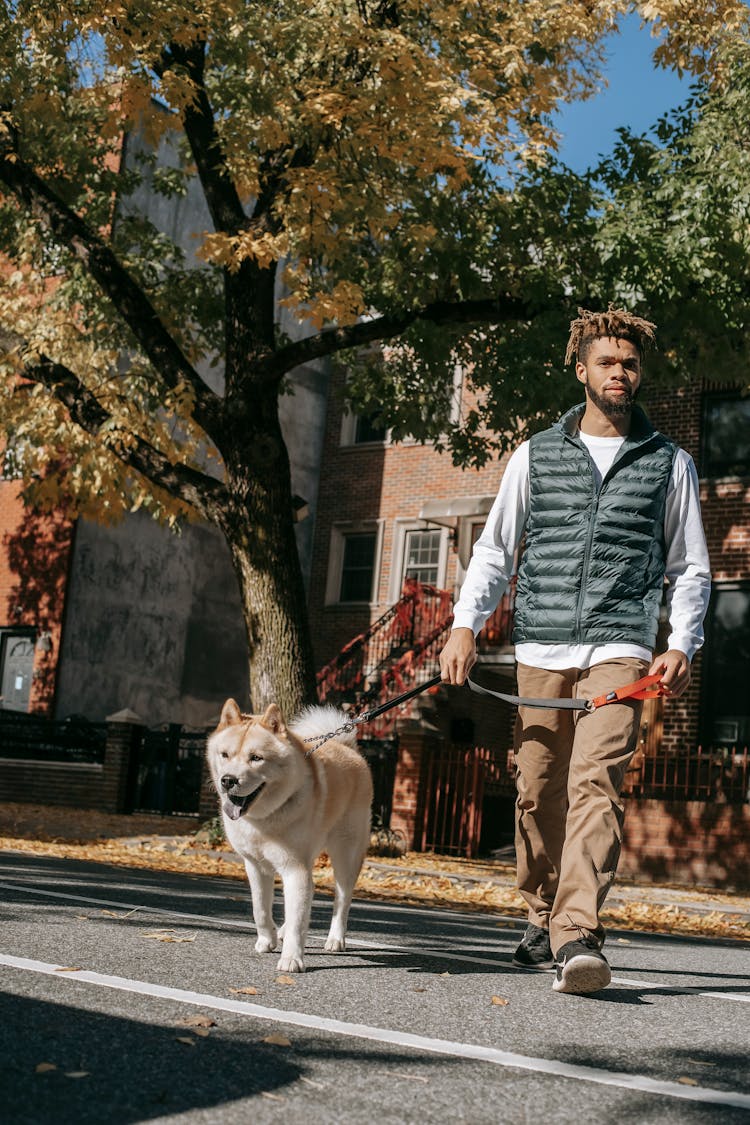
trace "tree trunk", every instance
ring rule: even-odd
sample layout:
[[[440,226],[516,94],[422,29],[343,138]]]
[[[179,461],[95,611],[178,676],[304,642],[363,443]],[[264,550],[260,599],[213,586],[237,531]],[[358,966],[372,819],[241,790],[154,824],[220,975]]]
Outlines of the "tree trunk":
[[[276,394],[270,393],[256,413],[251,433],[245,430],[242,441],[236,441],[228,462],[228,484],[232,499],[230,509],[222,511],[217,519],[227,540],[238,579],[248,637],[250,692],[253,713],[261,712],[271,702],[276,702],[287,717],[293,717],[303,706],[317,701],[314,664],[308,625],[306,595],[294,530],[291,484],[288,456],[278,421]]]

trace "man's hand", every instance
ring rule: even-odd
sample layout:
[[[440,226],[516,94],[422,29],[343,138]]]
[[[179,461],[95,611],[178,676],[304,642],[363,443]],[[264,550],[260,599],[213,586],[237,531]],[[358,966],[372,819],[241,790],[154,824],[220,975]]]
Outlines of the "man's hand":
[[[445,646],[441,652],[439,658],[442,682],[457,685],[463,684],[467,675],[475,663],[477,658],[475,637],[473,631],[468,628],[459,627],[453,629]]]
[[[677,697],[683,694],[690,682],[691,675],[690,662],[685,654],[678,650],[670,650],[655,658],[649,670],[649,674],[664,672],[660,684],[667,688],[671,697]]]

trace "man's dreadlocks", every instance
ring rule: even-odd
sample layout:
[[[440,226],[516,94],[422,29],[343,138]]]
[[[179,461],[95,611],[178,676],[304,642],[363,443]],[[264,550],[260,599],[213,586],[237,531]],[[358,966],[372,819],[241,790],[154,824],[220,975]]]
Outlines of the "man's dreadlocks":
[[[571,322],[569,339],[565,356],[565,366],[574,360],[584,362],[591,344],[595,339],[611,337],[628,340],[636,346],[642,358],[645,348],[654,342],[656,325],[623,309],[614,308],[610,302],[606,312],[594,312],[581,308],[577,309],[579,316]]]

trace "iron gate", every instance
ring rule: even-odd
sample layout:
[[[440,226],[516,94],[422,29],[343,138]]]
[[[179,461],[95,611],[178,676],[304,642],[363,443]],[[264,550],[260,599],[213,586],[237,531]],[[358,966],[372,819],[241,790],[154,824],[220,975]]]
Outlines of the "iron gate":
[[[131,754],[127,788],[126,807],[127,812],[150,812],[166,814],[193,814],[199,811],[200,792],[206,740],[206,732],[185,732],[179,724],[171,724],[166,730],[146,730]]]

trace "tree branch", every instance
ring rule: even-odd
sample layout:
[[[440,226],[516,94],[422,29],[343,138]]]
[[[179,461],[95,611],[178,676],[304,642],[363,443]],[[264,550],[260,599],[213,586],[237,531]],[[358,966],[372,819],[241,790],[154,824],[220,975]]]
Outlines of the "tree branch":
[[[386,315],[345,327],[327,329],[320,333],[294,342],[278,350],[258,367],[257,376],[261,381],[274,381],[301,364],[330,355],[343,350],[365,346],[370,343],[388,340],[398,336],[413,324],[421,320],[438,325],[455,324],[494,324],[528,319],[532,314],[531,305],[523,299],[506,296],[496,298],[467,300],[458,302],[436,301],[422,308],[397,314]]]
[[[56,239],[82,262],[123,317],[159,375],[171,389],[183,381],[192,388],[195,398],[193,413],[195,420],[212,436],[219,420],[221,400],[202,380],[165,327],[146,294],[130,275],[104,241],[21,159],[5,144],[0,149],[0,179],[48,228]]]
[[[205,69],[205,42],[199,41],[187,47],[173,43],[164,53],[161,64],[154,68],[160,78],[174,63],[184,68],[195,87],[195,99],[186,108],[183,119],[185,130],[215,229],[234,235],[248,224],[248,220],[234,183],[227,169],[204,79]]]
[[[107,447],[124,463],[146,477],[150,482],[191,506],[208,519],[227,496],[223,482],[182,464],[175,464],[143,438],[133,433],[134,442],[112,444]],[[22,374],[24,378],[43,385],[67,408],[73,421],[90,434],[98,437],[102,426],[111,420],[111,416],[95,396],[69,368],[42,355],[38,363],[23,366]]]

